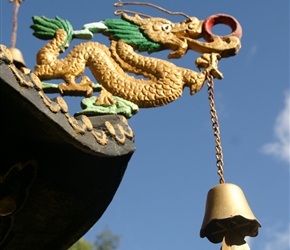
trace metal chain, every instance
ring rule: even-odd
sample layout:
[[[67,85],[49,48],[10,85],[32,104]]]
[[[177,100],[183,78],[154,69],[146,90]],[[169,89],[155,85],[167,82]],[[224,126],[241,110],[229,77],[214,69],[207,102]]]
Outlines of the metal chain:
[[[210,111],[212,126],[214,133],[216,145],[215,147],[216,151],[216,165],[218,169],[217,173],[220,177],[220,184],[226,183],[225,182],[225,180],[223,176],[224,171],[223,168],[224,166],[222,149],[220,136],[220,132],[218,118],[217,113],[215,108],[214,97],[214,84],[213,77],[209,74],[207,77],[208,94],[209,94],[208,98],[210,101]]]

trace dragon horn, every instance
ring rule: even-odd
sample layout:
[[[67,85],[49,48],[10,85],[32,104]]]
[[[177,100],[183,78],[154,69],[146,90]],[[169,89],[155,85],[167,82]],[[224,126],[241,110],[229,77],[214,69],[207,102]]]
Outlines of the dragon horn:
[[[100,22],[96,22],[85,24],[83,27],[84,30],[88,30],[93,33],[97,33],[102,32],[108,29],[108,28],[101,20]]]
[[[137,25],[140,26],[147,23],[148,21],[149,20],[143,19],[137,14],[133,15],[135,16],[130,16],[125,13],[123,13],[122,15],[122,19],[123,18],[128,21],[132,22]]]
[[[83,30],[74,30],[73,32],[73,36],[74,38],[83,39],[89,40],[93,38],[93,34],[96,33],[102,32],[108,29],[108,27],[101,21],[102,22],[97,22],[85,24],[82,29]]]

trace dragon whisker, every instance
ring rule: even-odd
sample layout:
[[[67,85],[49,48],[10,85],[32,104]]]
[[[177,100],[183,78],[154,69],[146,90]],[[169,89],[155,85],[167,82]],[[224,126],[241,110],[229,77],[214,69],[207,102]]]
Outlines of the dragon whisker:
[[[172,12],[165,9],[161,7],[150,3],[142,2],[118,2],[113,5],[116,7],[121,7],[125,5],[139,5],[152,7],[157,9],[161,11],[170,15],[180,15],[185,17],[189,20],[191,20],[191,17],[186,14],[182,12]],[[136,13],[134,12],[130,12],[126,10],[127,13]],[[147,16],[148,15],[140,14],[143,16]],[[123,11],[122,13],[124,13]]]

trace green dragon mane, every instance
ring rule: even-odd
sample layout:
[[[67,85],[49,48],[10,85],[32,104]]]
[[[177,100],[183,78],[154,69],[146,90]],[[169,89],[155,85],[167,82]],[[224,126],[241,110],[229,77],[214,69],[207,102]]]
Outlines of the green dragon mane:
[[[32,16],[33,24],[29,27],[34,30],[34,31],[33,35],[38,38],[42,40],[49,40],[53,38],[54,37],[57,30],[62,29],[66,32],[66,38],[65,42],[61,45],[60,49],[63,50],[70,43],[73,38],[73,28],[69,21],[60,18],[60,17],[56,16],[55,19],[46,18],[45,16]]]
[[[145,51],[149,53],[160,50],[161,46],[162,45],[151,40],[141,28],[137,25],[124,19],[106,19],[102,22],[109,28],[103,33],[107,33],[107,34],[112,36],[115,38],[120,39],[129,44],[136,46],[137,48],[140,52]]]
[[[160,50],[162,45],[151,40],[141,28],[137,25],[123,18],[119,19],[106,19],[101,22],[106,26],[105,30],[100,30],[96,33],[103,33],[104,35],[111,36],[117,39],[123,40],[123,41],[136,47],[140,52],[145,51],[149,53]],[[33,24],[29,27],[34,30],[33,35],[38,38],[44,40],[48,40],[54,38],[55,34],[58,29],[62,29],[66,32],[67,36],[66,41],[62,45],[60,49],[63,50],[67,44],[69,44],[73,38],[75,38],[73,29],[71,24],[66,20],[61,19],[57,16],[53,19],[47,18],[43,16],[32,16]]]

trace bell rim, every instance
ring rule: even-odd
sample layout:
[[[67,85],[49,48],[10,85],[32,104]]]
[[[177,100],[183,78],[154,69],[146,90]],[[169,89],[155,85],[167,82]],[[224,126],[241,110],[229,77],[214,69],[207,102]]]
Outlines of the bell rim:
[[[243,236],[256,237],[258,234],[258,230],[261,226],[260,222],[256,219],[252,219],[246,218],[240,215],[235,215],[237,216],[234,216],[222,219],[213,219],[208,222],[206,226],[203,225],[200,231],[200,237],[202,238],[207,237],[210,242],[214,243],[218,243],[222,242],[224,236],[227,231],[233,231],[237,229],[237,228],[224,227],[220,226],[224,224],[228,225],[231,223],[238,220],[240,225],[241,223],[242,225],[238,227],[239,229],[243,229],[247,228],[247,233],[243,233]]]

